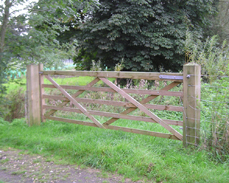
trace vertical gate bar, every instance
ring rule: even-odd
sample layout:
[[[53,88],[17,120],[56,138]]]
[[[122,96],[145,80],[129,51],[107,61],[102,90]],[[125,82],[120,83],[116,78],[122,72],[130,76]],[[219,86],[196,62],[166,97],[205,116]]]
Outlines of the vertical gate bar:
[[[42,74],[43,68],[43,64],[41,63],[39,63],[39,77],[40,93],[40,102],[41,118],[41,122],[45,122],[44,113],[45,115],[45,109],[43,107],[45,104],[45,99],[43,98],[42,97],[43,94],[45,94],[44,89],[42,86],[44,83],[44,76]]]
[[[200,91],[201,85],[201,66],[197,64],[193,63],[190,63],[183,66],[183,82],[184,88],[183,86],[184,93],[183,104],[184,108],[183,119],[183,144],[185,147],[189,144],[194,144],[197,146],[200,142],[200,101],[201,89]]]

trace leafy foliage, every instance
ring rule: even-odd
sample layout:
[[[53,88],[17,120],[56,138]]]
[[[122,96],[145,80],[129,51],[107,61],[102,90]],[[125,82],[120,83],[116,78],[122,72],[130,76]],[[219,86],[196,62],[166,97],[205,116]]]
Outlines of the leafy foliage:
[[[217,3],[215,3],[215,6],[218,10],[217,16],[215,16],[211,17],[212,24],[210,29],[209,30],[205,30],[206,32],[206,34],[214,35],[218,35],[219,36],[219,40],[221,43],[226,39],[228,42],[229,40],[229,1],[220,1]]]
[[[182,1],[178,0],[174,1],[168,1],[156,0],[152,1],[144,0],[115,0],[111,1],[107,0],[99,0],[99,6],[94,6],[94,11],[88,15],[85,23],[79,26],[81,33],[77,36],[80,47],[79,53],[74,60],[76,64],[81,63],[84,69],[89,69],[91,60],[101,60],[102,66],[112,68],[124,58],[124,70],[141,71],[150,71],[169,70],[176,71],[180,70],[185,61],[184,50],[185,38],[187,29],[201,36],[202,34],[202,28],[207,26],[207,22],[205,17],[214,12],[212,6],[214,0],[196,1],[197,0]]]
[[[212,150],[213,157],[220,161],[220,162],[227,161],[229,154],[229,125],[228,121],[229,95],[228,91],[229,85],[228,86],[229,80],[229,47],[225,39],[221,45],[219,42],[219,37],[216,35],[210,38],[207,38],[205,42],[202,42],[198,39],[194,39],[190,32],[187,32],[187,37],[185,46],[186,52],[186,57],[188,62],[196,62],[201,65],[201,70],[203,75],[203,79],[204,83],[202,83],[201,88],[201,138],[204,146],[207,148]]]
[[[229,154],[229,117],[228,113],[229,109],[229,95],[228,88],[229,78],[225,77],[215,81],[211,84],[205,83],[202,86],[202,100],[201,104],[202,118],[205,119],[201,121],[202,127],[202,138],[204,143],[208,148],[212,150],[214,156],[221,162],[228,160]]]
[[[218,38],[216,35],[210,38],[207,38],[205,42],[203,42],[199,39],[195,39],[190,32],[187,32],[187,36],[185,45],[186,55],[186,61],[189,62],[195,62],[201,65],[201,71],[204,76],[204,78],[211,82],[215,81],[217,78],[223,75],[227,75],[228,77],[229,61],[229,46],[226,40],[224,40],[222,44],[219,43]]]

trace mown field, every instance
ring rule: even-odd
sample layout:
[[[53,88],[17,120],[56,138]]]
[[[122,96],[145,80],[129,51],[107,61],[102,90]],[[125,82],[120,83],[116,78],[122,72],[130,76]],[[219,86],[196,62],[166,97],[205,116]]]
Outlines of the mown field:
[[[75,164],[100,169],[108,172],[117,173],[133,180],[139,180],[157,182],[229,182],[229,161],[225,161],[221,163],[214,158],[210,151],[203,150],[202,146],[195,148],[184,148],[181,141],[171,140],[148,136],[127,133],[119,131],[106,130],[49,120],[39,126],[28,127],[25,122],[25,118],[15,119],[10,123],[0,118],[0,148],[10,147],[29,151],[29,152],[42,155],[58,162],[69,164]],[[163,131],[158,125],[151,126],[135,121],[124,120],[120,120],[115,124],[136,128]],[[80,77],[75,79],[69,78],[57,78],[56,80],[62,84],[74,84],[83,85],[91,81],[92,78]],[[17,90],[19,85],[15,83],[10,83],[7,94]],[[69,114],[69,119],[79,119],[87,120],[83,115]],[[175,113],[169,113],[169,119],[176,119],[182,117]],[[99,117],[99,121],[105,121],[105,118]],[[67,116],[68,114],[60,114],[58,115]],[[167,101],[167,98],[163,98],[163,101]],[[164,115],[164,112],[157,115]],[[177,130],[182,131],[178,126]],[[20,82],[25,82],[25,79]]]

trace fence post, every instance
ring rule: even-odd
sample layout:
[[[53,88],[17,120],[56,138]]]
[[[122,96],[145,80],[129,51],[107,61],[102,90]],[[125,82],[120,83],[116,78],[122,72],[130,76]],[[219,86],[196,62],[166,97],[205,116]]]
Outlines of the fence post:
[[[184,94],[183,103],[184,110],[183,117],[183,144],[186,148],[187,145],[193,145],[197,146],[199,144],[200,140],[200,96],[201,92],[200,87],[201,89],[201,66],[195,63],[190,63],[183,66],[183,90]]]
[[[27,101],[28,99],[27,106],[27,123],[29,126],[36,125],[40,125],[41,118],[40,105],[40,95],[39,76],[39,66],[37,65],[28,65],[27,68]]]
[[[42,98],[42,94],[44,94],[44,87],[43,89],[42,84],[44,84],[44,77],[41,73],[43,70],[43,64],[41,63],[39,63],[39,77],[40,93],[40,108],[41,114],[40,112],[41,118],[41,122],[45,122],[44,116],[45,112],[45,108],[44,110],[43,105],[45,105],[45,100],[46,99]]]

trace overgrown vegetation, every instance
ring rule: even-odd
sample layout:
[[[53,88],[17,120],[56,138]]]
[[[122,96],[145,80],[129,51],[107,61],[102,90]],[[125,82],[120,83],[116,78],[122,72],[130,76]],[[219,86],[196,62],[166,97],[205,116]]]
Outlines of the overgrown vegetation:
[[[222,44],[219,44],[217,35],[207,38],[205,42],[200,41],[202,40],[196,39],[194,38],[191,33],[187,31],[186,43],[185,47],[186,55],[186,62],[193,62],[197,63],[201,65],[201,72],[203,76],[203,79],[207,79],[205,81],[211,82],[215,81],[221,77],[219,76],[229,75],[229,46],[226,40],[224,40]]]
[[[1,107],[5,109],[3,115],[5,120],[10,121],[17,118],[24,118],[25,116],[25,90],[21,87],[15,90],[11,90],[6,96],[5,94],[5,98],[8,102],[2,106]]]
[[[228,160],[229,156],[229,90],[228,92],[229,86],[229,78],[223,78],[219,79],[211,84],[205,83],[202,86],[202,90],[201,95],[202,93],[201,110],[202,111],[201,118],[202,118],[201,123],[202,138],[203,144],[207,146],[207,149],[210,149],[213,154],[214,154],[216,159],[221,162]]]
[[[186,46],[186,57],[187,61],[196,62],[201,65],[202,74],[203,82],[201,88],[201,123],[202,141],[204,146],[211,150],[217,159],[222,162],[229,158],[229,125],[228,120],[229,112],[229,94],[228,90],[229,86],[229,46],[226,40],[220,45],[218,41],[218,36],[214,36],[208,39],[204,42],[194,39],[188,31],[187,35]]]

